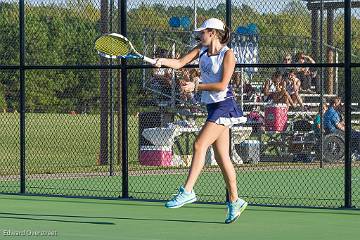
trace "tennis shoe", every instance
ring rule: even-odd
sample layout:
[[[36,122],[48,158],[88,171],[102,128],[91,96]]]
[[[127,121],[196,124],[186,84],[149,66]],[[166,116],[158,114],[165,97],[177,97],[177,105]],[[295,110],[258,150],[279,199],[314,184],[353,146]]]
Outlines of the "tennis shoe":
[[[194,191],[192,191],[189,193],[185,191],[184,187],[180,187],[179,190],[179,191],[170,201],[166,202],[165,207],[168,208],[179,208],[186,204],[195,202],[197,199]]]
[[[235,222],[246,208],[248,204],[247,202],[239,198],[239,199],[234,202],[226,202],[228,210],[226,218],[225,223],[228,224]]]
[[[360,161],[360,154],[357,152],[353,152],[355,153],[352,153],[351,157],[352,161]]]

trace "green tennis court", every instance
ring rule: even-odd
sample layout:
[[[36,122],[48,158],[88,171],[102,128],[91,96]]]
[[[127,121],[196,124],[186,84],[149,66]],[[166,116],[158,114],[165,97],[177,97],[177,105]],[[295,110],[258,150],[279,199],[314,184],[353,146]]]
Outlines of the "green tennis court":
[[[0,229],[1,239],[118,239],[130,240],[141,239],[151,240],[202,239],[298,239],[324,239],[328,240],[343,239],[349,240],[358,239],[360,232],[359,226],[360,212],[351,210],[338,210],[290,208],[257,207],[251,206],[247,209],[236,223],[228,225],[223,224],[225,213],[225,206],[221,205],[195,204],[189,205],[179,209],[165,209],[162,202],[151,202],[116,200],[99,200],[72,198],[38,197],[1,195]]]

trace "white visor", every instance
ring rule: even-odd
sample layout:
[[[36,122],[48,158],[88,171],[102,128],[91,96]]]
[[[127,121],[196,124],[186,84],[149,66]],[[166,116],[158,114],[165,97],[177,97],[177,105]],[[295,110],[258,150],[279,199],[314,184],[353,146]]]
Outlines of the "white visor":
[[[211,28],[212,29],[225,30],[225,24],[220,20],[216,18],[211,18],[203,22],[203,24],[198,28],[193,31],[198,32],[199,32],[205,29]]]

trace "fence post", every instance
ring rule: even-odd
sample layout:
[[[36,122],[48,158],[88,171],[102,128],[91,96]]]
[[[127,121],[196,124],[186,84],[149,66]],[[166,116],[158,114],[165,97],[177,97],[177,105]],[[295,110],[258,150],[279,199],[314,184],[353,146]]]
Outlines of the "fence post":
[[[344,40],[345,59],[344,57],[345,66],[344,70],[345,74],[344,78],[345,84],[345,102],[344,100],[345,108],[345,176],[344,197],[345,195],[344,208],[352,208],[351,181],[351,126],[351,96],[352,92],[351,73],[351,15],[351,0],[345,0],[344,19],[344,32],[345,42]]]
[[[121,63],[121,77],[122,95],[121,99],[122,117],[122,174],[122,198],[129,198],[128,189],[128,148],[127,150],[128,144],[128,140],[127,136],[128,132],[127,105],[127,75],[126,60],[122,58]],[[127,16],[127,0],[123,0],[121,3],[121,34],[125,36],[127,35],[127,22],[126,24]]]
[[[19,68],[20,72],[20,193],[26,193],[26,170],[25,137],[25,111],[26,113],[25,104],[25,11],[24,0],[19,0],[19,10],[20,38],[20,64]]]
[[[232,5],[231,0],[226,0],[226,24],[227,26],[230,30],[230,32],[232,27],[231,24],[232,26],[231,21],[231,9]]]
[[[109,75],[109,79],[110,83],[109,87],[110,89],[109,94],[110,106],[109,104],[110,112],[110,130],[109,128],[110,133],[109,152],[110,150],[109,169],[109,175],[112,176],[114,175],[114,82],[113,69],[111,69]],[[113,32],[113,18],[114,0],[110,0],[110,11],[109,28],[110,32]],[[113,65],[113,61],[114,60],[110,59],[110,65]]]
[[[226,0],[226,23],[227,27],[231,30],[229,31],[232,32],[231,21],[231,6],[232,8],[231,0]],[[232,152],[231,144],[232,140],[231,139],[231,128],[229,131],[229,153],[231,157],[231,150]],[[226,202],[229,202],[229,192],[226,186],[225,191],[225,196]],[[231,40],[229,43],[230,46],[228,47],[231,47]]]

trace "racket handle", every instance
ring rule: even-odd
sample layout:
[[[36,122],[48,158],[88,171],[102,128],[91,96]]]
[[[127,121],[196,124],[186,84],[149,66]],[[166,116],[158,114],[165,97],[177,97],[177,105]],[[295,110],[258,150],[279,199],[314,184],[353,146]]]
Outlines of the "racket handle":
[[[144,62],[145,61],[154,65],[156,62],[156,60],[148,57],[144,56],[143,60],[144,58]]]

